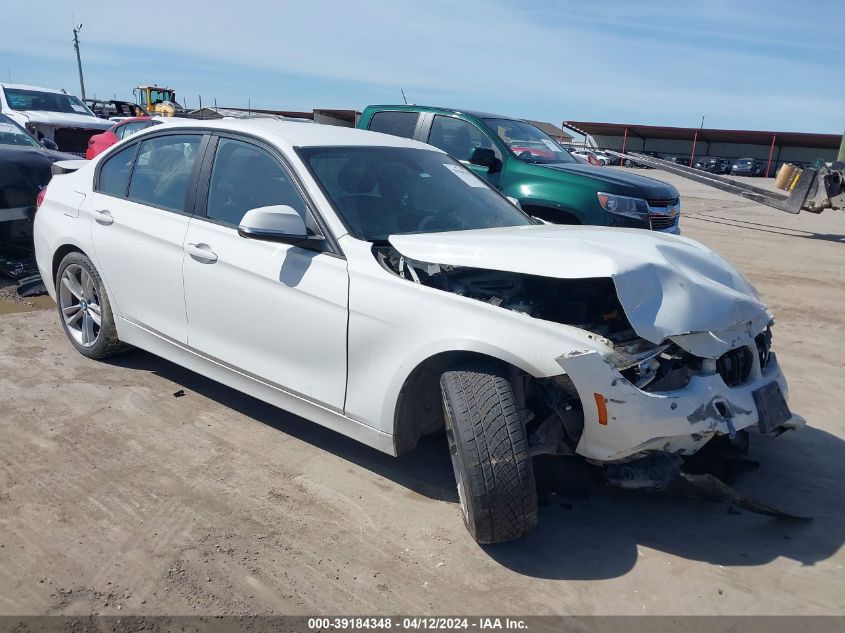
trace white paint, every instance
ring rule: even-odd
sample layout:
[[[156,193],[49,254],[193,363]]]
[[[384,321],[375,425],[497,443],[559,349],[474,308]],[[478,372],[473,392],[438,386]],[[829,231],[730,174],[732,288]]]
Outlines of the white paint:
[[[688,417],[718,396],[735,408],[734,429],[749,427],[758,420],[751,391],[776,380],[786,394],[786,383],[775,359],[763,372],[758,366],[745,386],[729,390],[717,375],[695,377],[685,389],[665,394],[647,393],[633,387],[608,363],[614,352],[610,342],[595,334],[428,287],[388,272],[374,258],[371,244],[351,237],[293,149],[301,145],[379,145],[435,151],[428,146],[397,137],[344,128],[262,120],[174,122],[169,125],[247,132],[261,137],[285,155],[339,243],[343,256],[310,252],[284,244],[241,238],[233,228],[92,193],[93,174],[98,162],[115,151],[114,147],[70,174],[54,177],[35,221],[36,257],[47,288],[53,298],[52,256],[62,245],[74,245],[92,258],[107,286],[121,339],[390,453],[397,401],[406,379],[419,364],[440,352],[469,351],[500,359],[538,378],[569,373],[585,405],[585,430],[577,452],[596,461],[623,459],[644,450],[696,450],[701,444],[692,435],[729,432],[727,423],[714,417],[692,421]],[[598,277],[612,278],[627,316],[639,335],[657,344],[669,337],[698,356],[713,356],[738,345],[750,345],[771,317],[749,283],[720,257],[693,240],[646,231],[535,225],[526,227],[394,236],[390,240],[401,253],[414,260],[571,279]],[[601,393],[607,399],[608,425],[599,425],[592,393]]]
[[[391,244],[405,256],[418,261],[523,273],[546,277],[567,279],[608,277],[613,279],[625,313],[638,335],[656,344],[672,336],[680,346],[695,343],[696,354],[716,357],[735,346],[717,336],[694,339],[680,336],[693,332],[717,332],[747,324],[756,335],[772,318],[748,281],[717,254],[689,238],[633,229],[545,224],[541,225],[441,233],[398,235],[390,237]]]

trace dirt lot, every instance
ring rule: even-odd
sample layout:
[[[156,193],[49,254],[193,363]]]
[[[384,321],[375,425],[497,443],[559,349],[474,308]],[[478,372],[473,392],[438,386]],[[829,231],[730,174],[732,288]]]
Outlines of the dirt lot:
[[[792,386],[792,408],[806,416],[811,427],[775,440],[753,437],[752,454],[762,467],[740,480],[740,486],[757,497],[816,518],[809,524],[788,523],[676,496],[653,496],[600,488],[575,467],[544,475],[554,491],[540,511],[540,526],[524,541],[497,547],[475,546],[462,527],[443,437],[433,437],[402,459],[388,457],[137,350],[108,364],[89,361],[74,352],[62,335],[53,309],[0,315],[0,614],[445,613],[482,614],[845,614],[845,502],[845,394],[845,214],[791,216],[680,180],[684,203],[683,231],[720,252],[748,275],[776,313],[775,346]]]

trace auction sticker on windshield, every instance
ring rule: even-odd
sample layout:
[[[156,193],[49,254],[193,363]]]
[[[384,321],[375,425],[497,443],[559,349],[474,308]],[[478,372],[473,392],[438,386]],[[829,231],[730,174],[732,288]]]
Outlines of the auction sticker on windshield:
[[[548,148],[553,151],[559,151],[560,148],[556,146],[553,142],[547,139],[540,139],[543,144]]]
[[[472,187],[484,187],[484,183],[460,166],[452,164],[444,164],[445,167],[467,184]]]

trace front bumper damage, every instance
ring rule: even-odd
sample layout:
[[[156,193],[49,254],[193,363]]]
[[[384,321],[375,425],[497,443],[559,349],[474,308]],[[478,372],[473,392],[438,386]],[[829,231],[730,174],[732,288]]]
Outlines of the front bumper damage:
[[[583,430],[575,451],[602,469],[603,477],[608,484],[629,489],[660,491],[668,488],[679,489],[687,495],[711,501],[725,501],[752,512],[782,518],[803,520],[807,519],[758,501],[719,478],[708,466],[730,462],[732,475],[757,464],[746,459],[748,431],[754,429],[770,437],[804,426],[806,420],[790,411],[786,403],[787,385],[774,353],[759,349],[754,338],[747,336],[732,339],[740,345],[726,353],[731,359],[747,349],[746,358],[754,360],[740,377],[715,359],[704,359],[682,387],[664,391],[647,391],[632,384],[605,356],[595,351],[567,355],[557,359],[579,393],[583,406]],[[692,348],[701,347],[702,341],[694,336],[688,342]],[[713,463],[703,457],[712,449]],[[756,337],[766,336],[770,342],[769,330]]]
[[[661,452],[683,456],[694,454],[716,435],[734,436],[738,431],[759,425],[760,419],[754,393],[775,382],[786,399],[787,385],[774,353],[769,354],[765,367],[761,367],[756,355],[747,379],[740,386],[728,387],[719,373],[704,372],[690,377],[688,383],[680,389],[663,392],[648,392],[634,386],[597,351],[589,351],[558,358],[559,363],[577,389],[584,404],[584,429],[575,452],[590,460],[602,463],[629,461],[653,452]],[[776,435],[788,429],[802,427],[806,422],[799,416],[792,413],[788,419],[764,431],[770,435]],[[749,336],[744,345],[753,347],[754,341]]]

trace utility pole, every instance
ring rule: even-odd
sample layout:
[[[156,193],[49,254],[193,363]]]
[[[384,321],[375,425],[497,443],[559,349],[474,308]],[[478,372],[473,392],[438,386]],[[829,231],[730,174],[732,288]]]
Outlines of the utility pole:
[[[81,95],[82,100],[86,98],[83,75],[80,52],[79,45],[78,34],[82,27],[81,23],[73,28],[74,42],[74,46],[76,54],[78,67]]]

